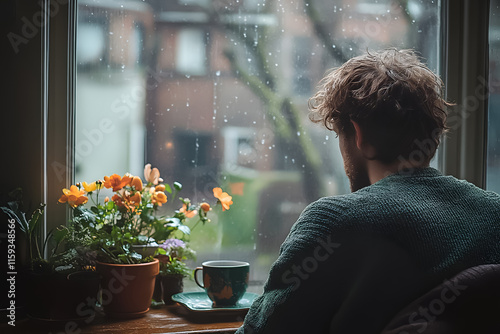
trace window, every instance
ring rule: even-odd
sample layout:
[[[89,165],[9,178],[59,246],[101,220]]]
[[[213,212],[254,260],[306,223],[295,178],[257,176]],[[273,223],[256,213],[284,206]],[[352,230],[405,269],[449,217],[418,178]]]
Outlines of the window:
[[[418,49],[433,70],[437,70],[440,51],[438,38],[440,29],[440,2],[394,1],[317,0],[301,2],[243,0],[243,4],[224,1],[196,1],[162,2],[145,0],[127,2],[119,6],[113,1],[79,1],[77,34],[76,129],[76,180],[92,181],[114,172],[141,175],[145,162],[157,167],[167,183],[178,181],[184,185],[183,196],[199,201],[209,196],[210,187],[217,184],[233,195],[234,206],[211,223],[193,231],[191,240],[198,253],[198,263],[208,259],[227,258],[250,261],[252,265],[252,281],[259,285],[264,281],[281,243],[304,207],[321,196],[345,193],[349,191],[335,135],[308,121],[307,98],[327,70],[362,52],[391,46]]]
[[[184,28],[178,32],[178,43],[175,48],[176,52],[176,67],[177,71],[188,76],[191,75],[204,75],[206,72],[206,49],[203,30],[190,28]]]

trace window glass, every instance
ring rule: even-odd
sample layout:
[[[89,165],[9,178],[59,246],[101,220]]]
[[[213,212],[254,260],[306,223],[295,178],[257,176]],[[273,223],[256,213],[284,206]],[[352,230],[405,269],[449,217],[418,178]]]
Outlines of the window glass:
[[[488,101],[487,156],[486,183],[487,189],[492,190],[496,192],[500,192],[500,135],[499,127],[500,121],[500,1],[496,0],[491,0],[490,5],[489,32],[489,77],[488,88],[489,96]]]
[[[89,182],[113,173],[141,175],[146,162],[158,168],[167,183],[179,182],[183,184],[182,196],[198,202],[211,198],[212,187],[219,186],[232,195],[234,203],[229,211],[212,215],[212,221],[193,230],[190,240],[198,255],[197,264],[205,260],[220,258],[246,260],[252,264],[251,281],[260,287],[290,228],[306,205],[322,196],[347,193],[349,189],[335,134],[308,120],[307,100],[327,70],[367,50],[378,50],[386,47],[413,48],[420,52],[431,69],[438,71],[440,1],[401,1],[321,0],[291,1],[267,0],[159,1],[149,0],[118,2],[110,0],[79,0],[77,41],[76,180]]]

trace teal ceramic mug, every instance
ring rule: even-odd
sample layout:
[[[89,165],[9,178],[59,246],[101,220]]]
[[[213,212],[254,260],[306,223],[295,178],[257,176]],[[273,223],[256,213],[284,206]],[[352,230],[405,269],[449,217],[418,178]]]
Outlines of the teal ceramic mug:
[[[197,267],[194,271],[195,282],[207,292],[208,296],[213,302],[214,307],[234,306],[242,298],[246,291],[248,285],[249,275],[249,263],[240,261],[224,260],[216,260],[214,261],[207,261],[202,263],[202,267]],[[203,284],[198,281],[197,272],[202,270]]]

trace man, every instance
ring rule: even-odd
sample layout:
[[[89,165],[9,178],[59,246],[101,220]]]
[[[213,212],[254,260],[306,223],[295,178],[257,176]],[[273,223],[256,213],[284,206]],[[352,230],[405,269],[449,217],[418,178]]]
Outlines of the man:
[[[442,82],[409,50],[387,50],[354,58],[326,75],[320,89],[310,101],[311,118],[337,133],[346,173],[350,181],[352,194],[323,198],[309,205],[300,216],[282,245],[279,257],[272,267],[262,295],[252,305],[238,333],[380,333],[399,311],[432,288],[468,268],[491,263],[500,263],[500,196],[483,190],[467,182],[443,175],[429,166],[444,131],[448,104],[442,97]],[[458,299],[464,287],[449,283],[450,288],[443,288],[442,299],[431,308],[420,308],[408,318],[409,327],[434,321],[444,310],[446,303]]]

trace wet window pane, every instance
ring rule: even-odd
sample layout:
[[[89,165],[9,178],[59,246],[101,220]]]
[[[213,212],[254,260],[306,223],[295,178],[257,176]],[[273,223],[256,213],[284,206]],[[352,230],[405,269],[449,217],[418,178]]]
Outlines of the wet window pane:
[[[184,187],[181,195],[197,202],[210,198],[213,186],[220,186],[232,195],[234,203],[229,211],[212,216],[212,221],[195,229],[190,239],[198,254],[198,264],[205,260],[223,258],[251,261],[252,267],[251,281],[261,285],[278,254],[279,246],[304,207],[321,196],[341,194],[349,191],[335,134],[308,120],[307,101],[326,70],[368,50],[378,50],[386,47],[413,48],[420,52],[431,69],[438,71],[440,1],[411,1],[311,0],[301,1],[241,0],[138,1],[80,0],[78,8],[77,53],[76,180],[89,182],[113,173],[141,175],[146,162],[158,167],[166,183],[181,182]]]

